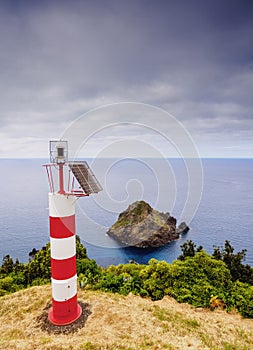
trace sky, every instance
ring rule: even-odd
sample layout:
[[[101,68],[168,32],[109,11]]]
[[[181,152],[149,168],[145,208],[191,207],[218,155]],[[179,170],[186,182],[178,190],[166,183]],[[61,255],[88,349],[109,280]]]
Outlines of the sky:
[[[131,0],[127,1],[111,0],[42,0],[38,1],[14,0],[1,0],[0,8],[0,158],[48,158],[48,142],[69,136],[69,143],[74,142],[74,133],[69,132],[73,127],[79,129],[79,146],[84,156],[93,157],[102,153],[113,156],[121,149],[125,156],[133,141],[133,148],[137,149],[136,142],[142,142],[145,146],[145,156],[149,155],[146,146],[166,156],[171,156],[171,140],[174,134],[171,122],[176,122],[180,129],[177,141],[187,133],[200,157],[220,157],[253,158],[253,2],[249,0]],[[180,146],[173,144],[181,153]]]

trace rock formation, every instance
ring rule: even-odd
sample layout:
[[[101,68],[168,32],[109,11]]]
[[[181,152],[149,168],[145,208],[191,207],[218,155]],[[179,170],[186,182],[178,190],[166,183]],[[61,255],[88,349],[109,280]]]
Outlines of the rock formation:
[[[155,210],[147,203],[144,201],[137,201],[130,205],[125,211],[120,214],[116,223],[108,230],[107,234],[123,244],[128,246],[132,246],[144,248],[151,247],[157,247],[162,246],[178,238],[181,233],[186,231],[186,227],[189,229],[187,225],[183,223],[185,225],[176,229],[176,219],[168,213],[162,213]]]
[[[176,230],[177,233],[179,234],[183,234],[188,232],[190,228],[189,227],[185,222],[184,222],[180,223],[180,224]]]

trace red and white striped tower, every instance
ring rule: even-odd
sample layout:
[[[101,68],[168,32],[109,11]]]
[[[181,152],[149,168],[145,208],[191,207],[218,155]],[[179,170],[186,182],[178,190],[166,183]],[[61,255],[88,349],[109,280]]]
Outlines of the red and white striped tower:
[[[67,196],[61,193],[49,193],[50,236],[51,258],[52,292],[52,307],[49,312],[49,319],[53,324],[60,325],[66,325],[71,323],[78,319],[82,312],[81,308],[77,302],[77,286],[76,263],[76,247],[75,224],[75,204],[76,198],[73,196]]]
[[[50,189],[49,200],[50,239],[51,255],[52,298],[52,307],[49,312],[49,318],[50,322],[56,325],[66,325],[70,324],[79,318],[82,312],[81,308],[77,301],[76,251],[75,220],[75,203],[78,197],[88,196],[93,193],[98,193],[102,188],[86,162],[68,162],[68,148],[67,141],[50,141],[50,155],[51,163],[46,165]],[[64,187],[66,175],[66,167],[68,170],[68,185],[66,191]],[[55,189],[55,184],[53,172],[57,171],[57,189]],[[75,190],[74,187],[75,179],[79,184],[79,188]]]
[[[67,141],[62,141],[56,142],[50,141],[50,156],[53,167],[58,170],[58,189],[55,191],[52,171],[52,167],[47,168],[51,192],[49,194],[49,210],[50,232],[51,266],[52,298],[52,307],[49,311],[49,318],[50,322],[56,325],[66,325],[70,324],[79,318],[82,312],[81,306],[77,303],[77,286],[76,263],[76,247],[75,224],[75,207],[76,197],[70,193],[66,192],[64,188],[64,167],[67,160]]]

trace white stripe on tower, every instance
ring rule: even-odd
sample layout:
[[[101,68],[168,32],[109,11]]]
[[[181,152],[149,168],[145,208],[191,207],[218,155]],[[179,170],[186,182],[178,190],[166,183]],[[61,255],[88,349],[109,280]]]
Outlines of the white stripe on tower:
[[[49,205],[50,227],[51,268],[52,282],[52,308],[49,313],[49,318],[51,322],[57,325],[64,325],[69,324],[76,320],[81,315],[81,309],[77,302],[76,250],[75,229],[75,204],[76,198],[72,196],[68,196],[64,194],[49,193]]]
[[[75,204],[76,198],[73,196],[69,196],[56,193],[49,193],[49,215],[52,217],[65,217],[70,216],[75,214]]]
[[[75,239],[75,235],[72,236],[67,238],[54,238],[50,237],[51,257],[52,258],[54,259],[61,260],[67,259],[74,256],[76,253]]]

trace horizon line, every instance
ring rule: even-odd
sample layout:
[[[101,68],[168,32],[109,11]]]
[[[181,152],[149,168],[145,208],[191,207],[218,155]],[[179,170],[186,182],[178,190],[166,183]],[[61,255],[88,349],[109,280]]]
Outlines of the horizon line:
[[[75,159],[82,159],[181,159],[179,160],[188,159],[232,159],[249,160],[253,159],[253,157],[222,157],[214,156],[210,157],[206,156],[202,157],[145,157],[147,156],[141,157],[124,157],[124,158],[114,156],[116,157],[79,157]],[[0,160],[45,160],[49,160],[49,157],[20,157],[16,158],[14,157],[0,157]]]

